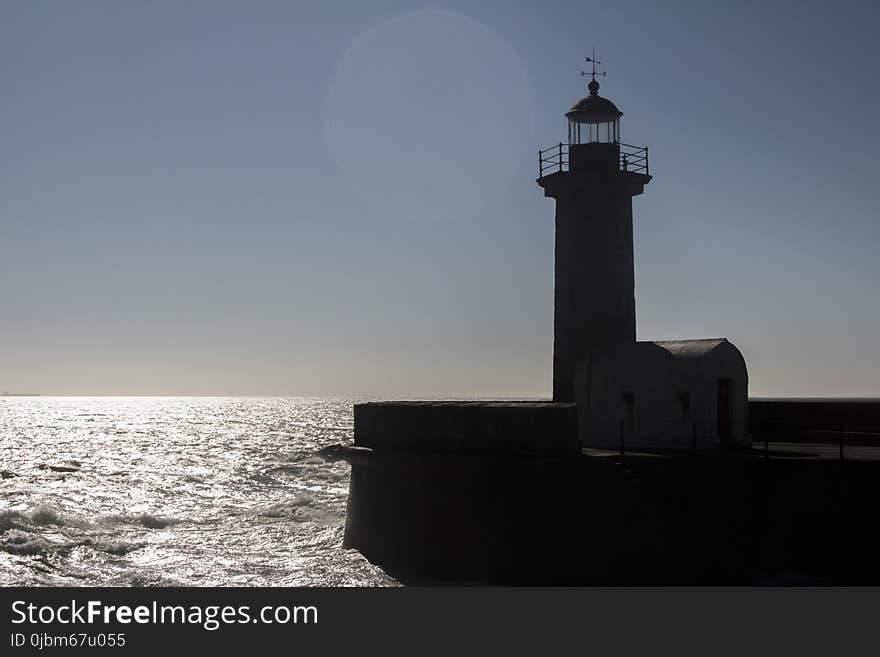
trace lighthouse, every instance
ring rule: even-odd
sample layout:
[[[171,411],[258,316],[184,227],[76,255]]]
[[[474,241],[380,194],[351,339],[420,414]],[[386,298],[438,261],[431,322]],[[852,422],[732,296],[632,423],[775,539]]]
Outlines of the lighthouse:
[[[538,184],[555,203],[555,321],[552,401],[423,400],[356,403],[354,407],[354,444],[343,452],[352,465],[344,544],[394,572],[443,579],[505,583],[571,582],[573,573],[593,572],[604,578],[621,553],[643,546],[636,534],[621,530],[620,517],[629,523],[628,500],[642,500],[640,491],[621,479],[618,467],[582,448],[699,449],[749,445],[747,405],[748,374],[742,353],[725,338],[636,341],[632,201],[651,180],[647,149],[620,142],[620,109],[600,94],[594,67],[586,96],[567,111],[568,141],[540,151]],[[589,509],[589,522],[580,522],[586,490],[598,503]],[[637,558],[624,559],[627,578]],[[612,509],[601,520],[594,511]]]
[[[636,341],[635,320],[632,199],[643,192],[650,179],[647,147],[631,146],[620,142],[620,120],[622,113],[612,101],[599,95],[595,58],[591,58],[593,68],[587,96],[577,101],[565,115],[568,123],[568,142],[539,151],[539,183],[547,197],[555,198],[555,301],[553,367],[553,401],[575,402],[574,380],[576,367],[593,349]]]
[[[689,447],[694,448],[750,444],[747,416],[748,373],[742,353],[726,338],[636,341],[636,323],[633,234],[633,201],[651,180],[647,148],[621,142],[621,112],[613,102],[599,94],[595,56],[586,60],[592,64],[586,95],[567,110],[568,141],[539,151],[537,182],[547,197],[555,199],[555,284],[552,401],[576,404],[581,445],[603,447],[628,445],[649,448]]]

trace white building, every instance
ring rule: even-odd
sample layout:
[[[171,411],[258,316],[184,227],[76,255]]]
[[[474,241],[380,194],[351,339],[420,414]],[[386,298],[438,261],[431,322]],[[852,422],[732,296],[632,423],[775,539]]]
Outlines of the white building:
[[[594,350],[576,367],[575,388],[581,443],[588,446],[618,448],[622,437],[626,448],[692,448],[695,442],[697,448],[750,444],[748,433],[748,374],[743,356],[735,346],[724,338],[713,339],[624,343]]]

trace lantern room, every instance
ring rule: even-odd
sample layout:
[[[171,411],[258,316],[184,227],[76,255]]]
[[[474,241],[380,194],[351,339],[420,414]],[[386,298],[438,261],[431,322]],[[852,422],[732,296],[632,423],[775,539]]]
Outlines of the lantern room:
[[[575,103],[565,115],[568,120],[568,145],[574,145],[594,143],[619,143],[620,137],[620,118],[622,114],[613,102],[598,95],[599,83],[593,78],[588,85],[589,95]]]

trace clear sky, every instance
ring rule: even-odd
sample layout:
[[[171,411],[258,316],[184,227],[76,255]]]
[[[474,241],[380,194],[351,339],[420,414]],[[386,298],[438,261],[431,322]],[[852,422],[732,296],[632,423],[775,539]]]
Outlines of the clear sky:
[[[593,46],[608,72],[600,90],[622,109],[622,141],[650,147],[653,182],[634,200],[638,339],[729,337],[747,356],[751,395],[880,395],[878,163],[877,4],[865,2],[409,2],[392,0],[248,2],[145,0],[51,2],[6,0],[0,14],[0,390],[69,394],[285,394],[426,396],[550,396],[553,327],[553,205],[536,184],[536,150],[566,138],[564,111],[586,91],[578,72]]]

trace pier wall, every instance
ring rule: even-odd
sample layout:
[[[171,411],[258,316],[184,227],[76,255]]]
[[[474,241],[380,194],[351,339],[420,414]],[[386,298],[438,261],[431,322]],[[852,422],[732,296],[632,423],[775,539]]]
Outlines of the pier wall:
[[[352,471],[344,544],[359,550],[365,557],[408,582],[414,577],[460,582],[489,583],[505,582],[542,583],[567,581],[577,555],[575,542],[580,454],[574,405],[536,402],[381,402],[355,405],[355,446],[349,451]]]
[[[749,426],[754,441],[791,442],[836,443],[842,430],[846,444],[880,445],[880,399],[792,398],[751,398],[749,402]]]
[[[746,451],[673,452],[650,454],[578,451],[574,405],[525,402],[413,402],[358,405],[355,410],[356,445],[344,448],[352,469],[344,542],[405,583],[589,585],[774,584],[880,584],[880,536],[873,521],[880,496],[880,461],[818,458],[813,453]],[[772,418],[791,423],[807,418],[864,420],[872,417],[877,402],[846,407],[784,404],[758,406]]]

